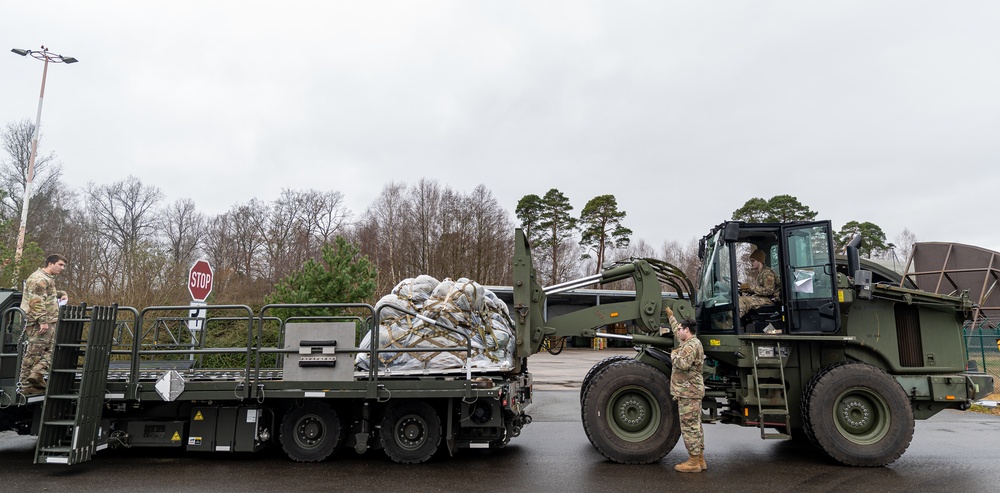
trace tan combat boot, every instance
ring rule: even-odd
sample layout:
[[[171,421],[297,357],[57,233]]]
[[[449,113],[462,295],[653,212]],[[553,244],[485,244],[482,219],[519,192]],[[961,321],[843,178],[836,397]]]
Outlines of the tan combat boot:
[[[26,382],[31,386],[41,389],[45,389],[47,385],[43,375],[40,373],[35,372],[26,378]]]
[[[699,455],[689,455],[689,459],[686,461],[675,465],[675,470],[680,472],[693,473],[700,473],[702,470],[700,463]]]
[[[699,460],[699,464],[702,471],[708,470],[707,469],[707,465],[704,457],[704,453],[703,453],[698,456]]]

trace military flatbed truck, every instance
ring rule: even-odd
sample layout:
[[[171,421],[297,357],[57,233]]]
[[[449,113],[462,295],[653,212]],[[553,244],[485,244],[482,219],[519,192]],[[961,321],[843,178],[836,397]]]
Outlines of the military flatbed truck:
[[[659,461],[675,446],[680,435],[676,403],[669,394],[670,350],[677,344],[671,336],[658,337],[662,306],[670,306],[678,318],[695,318],[706,357],[703,420],[759,428],[762,440],[805,437],[836,461],[851,466],[883,466],[897,459],[911,443],[915,419],[925,419],[945,409],[964,409],[993,390],[992,376],[968,370],[962,328],[974,309],[967,294],[937,295],[909,288],[891,272],[862,266],[855,242],[848,246],[846,260],[835,258],[830,221],[783,224],[721,223],[699,242],[701,266],[697,280],[691,282],[674,266],[653,260],[633,260],[578,282],[543,288],[534,279],[529,246],[519,231],[516,239],[514,299],[519,333],[526,331],[534,348],[543,337],[584,336],[629,339],[638,347],[635,357],[616,356],[596,364],[584,378],[581,393],[583,426],[592,444],[609,459],[623,463],[649,463]],[[636,301],[598,306],[547,319],[541,308],[546,296],[579,285],[628,277],[635,279]],[[765,252],[765,263],[780,279],[780,292],[771,305],[739,314],[739,283],[747,255],[755,248]],[[601,334],[595,328],[626,319],[650,335]],[[660,282],[673,286],[680,295],[673,299],[660,295]]]
[[[210,452],[253,452],[277,443],[292,460],[308,462],[323,460],[340,448],[351,447],[359,453],[380,448],[395,462],[418,463],[430,459],[442,446],[450,453],[463,448],[496,448],[505,446],[531,419],[523,410],[531,401],[531,376],[525,371],[475,371],[469,368],[427,371],[388,371],[376,364],[366,371],[356,371],[355,355],[364,352],[377,362],[381,350],[357,348],[356,329],[377,330],[380,311],[369,305],[268,305],[255,314],[247,306],[153,307],[142,310],[113,306],[62,306],[46,394],[27,396],[18,388],[16,334],[20,332],[20,308],[8,307],[4,319],[8,326],[0,359],[0,430],[12,429],[21,434],[38,435],[35,463],[75,464],[89,460],[95,452],[111,447],[161,447]],[[208,347],[204,334],[222,324],[245,330],[245,345]],[[205,363],[215,357],[231,363],[223,369]],[[435,350],[469,354],[470,345]],[[428,320],[442,330],[463,334],[441,323]],[[393,349],[393,353],[429,351],[425,349]]]

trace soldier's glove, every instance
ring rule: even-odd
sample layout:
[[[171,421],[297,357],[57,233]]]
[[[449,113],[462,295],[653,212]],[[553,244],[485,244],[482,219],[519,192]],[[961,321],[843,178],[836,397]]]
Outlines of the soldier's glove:
[[[741,283],[739,287],[739,291],[742,293],[749,293],[752,291],[751,286],[749,283]]]
[[[668,318],[674,316],[674,314],[671,308],[670,307],[666,307],[664,310],[667,315]]]

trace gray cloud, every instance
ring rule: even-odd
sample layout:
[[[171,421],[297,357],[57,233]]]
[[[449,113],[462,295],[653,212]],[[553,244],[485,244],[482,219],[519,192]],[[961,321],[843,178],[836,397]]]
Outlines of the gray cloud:
[[[43,119],[43,146],[58,153],[68,185],[119,180],[130,174],[161,188],[169,200],[191,197],[202,211],[214,214],[255,197],[271,201],[284,187],[342,190],[352,210],[360,213],[390,180],[411,183],[424,176],[466,192],[482,182],[512,211],[520,196],[559,187],[579,210],[592,196],[615,193],[635,234],[656,247],[665,240],[689,241],[724,219],[751,197],[793,194],[838,227],[851,220],[873,221],[892,238],[907,227],[923,241],[959,241],[1000,251],[1000,234],[988,226],[1000,173],[996,171],[1000,76],[998,6],[992,2],[543,2],[179,2],[49,2],[43,17],[28,3],[8,5],[0,22],[0,38],[10,47],[36,48],[41,42],[82,62],[50,69]],[[34,117],[41,63],[0,55],[0,121]]]

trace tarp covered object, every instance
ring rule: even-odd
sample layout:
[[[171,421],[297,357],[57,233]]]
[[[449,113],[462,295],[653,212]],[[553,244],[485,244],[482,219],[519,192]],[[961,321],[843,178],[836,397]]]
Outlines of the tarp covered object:
[[[378,353],[378,369],[391,371],[436,370],[465,368],[467,356],[469,368],[480,371],[508,371],[514,368],[514,326],[505,303],[497,298],[494,293],[475,282],[465,278],[440,281],[427,274],[401,281],[375,305],[377,309],[384,306],[378,330],[379,348],[387,351]],[[397,310],[393,306],[409,310],[428,318],[452,326],[454,330],[444,329],[426,321]],[[369,370],[369,353],[360,353],[356,359],[358,369]],[[361,349],[370,349],[372,341],[370,332],[362,339]],[[427,348],[420,352],[391,352],[392,348]],[[465,347],[470,340],[472,348],[471,358],[464,350],[446,351]]]

